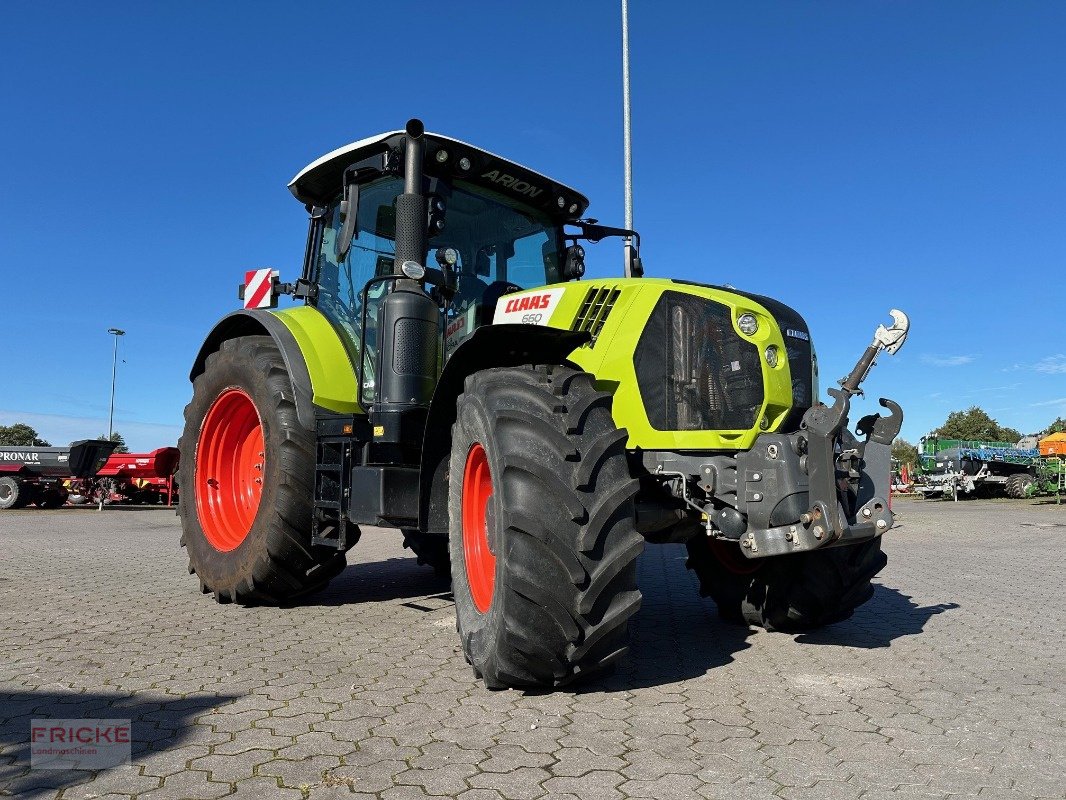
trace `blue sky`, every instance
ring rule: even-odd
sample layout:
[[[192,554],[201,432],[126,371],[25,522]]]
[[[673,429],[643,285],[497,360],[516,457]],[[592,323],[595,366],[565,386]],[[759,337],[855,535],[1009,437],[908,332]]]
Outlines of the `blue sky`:
[[[0,34],[0,154],[0,254],[4,364],[0,379],[0,425],[25,420],[56,443],[106,430],[111,362],[111,325],[128,330],[120,349],[116,425],[137,451],[173,443],[179,434],[190,360],[215,319],[237,306],[236,287],[246,269],[270,265],[295,278],[306,233],[305,213],[284,186],[301,166],[343,143],[422,117],[429,127],[511,157],[583,190],[593,200],[589,213],[608,223],[623,220],[618,3],[534,3],[297,4],[293,3],[10,3]],[[866,388],[904,404],[906,437],[915,440],[955,410],[978,403],[1002,423],[1032,432],[1066,411],[1066,329],[1063,314],[1066,249],[1066,63],[1061,56],[1066,4],[1058,2],[687,2],[631,0],[635,207],[648,274],[725,283],[773,295],[806,314],[827,380],[844,375],[893,305],[911,314],[912,338],[900,355],[875,367]],[[600,244],[591,262],[592,274],[615,274],[621,267],[617,244]]]

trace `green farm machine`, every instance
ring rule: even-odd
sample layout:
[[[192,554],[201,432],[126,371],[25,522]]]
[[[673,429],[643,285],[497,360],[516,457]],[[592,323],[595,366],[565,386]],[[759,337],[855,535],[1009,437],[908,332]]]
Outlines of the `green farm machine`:
[[[1019,443],[947,439],[931,434],[920,441],[920,464],[923,475],[916,491],[927,498],[948,497],[955,499],[966,496],[1005,496],[1017,499],[1024,499],[1040,495],[1066,493],[1066,434],[1054,434],[1038,442],[1035,437],[1028,437]]]
[[[246,307],[221,319],[207,337],[192,366],[193,397],[186,409],[180,472],[183,542],[202,590],[222,602],[279,605],[321,588],[346,566],[346,552],[374,527],[396,528],[420,560],[452,578],[459,634],[466,657],[488,686],[558,686],[605,668],[626,652],[628,621],[640,605],[636,562],[646,543],[684,543],[701,586],[727,619],[777,630],[807,629],[845,619],[872,595],[871,578],[886,564],[879,537],[894,524],[889,504],[890,448],[903,420],[899,405],[882,398],[887,415],[869,414],[848,430],[849,404],[881,350],[894,353],[906,339],[908,319],[895,310],[826,406],[819,402],[817,363],[808,328],[800,314],[776,300],[727,287],[644,277],[637,234],[584,217],[588,202],[579,192],[484,150],[425,130],[415,119],[404,130],[381,134],[334,151],[299,171],[289,188],[311,215],[302,272],[291,284],[269,269],[249,272],[241,293]],[[624,278],[584,280],[584,245],[619,236],[631,242]],[[278,310],[284,293],[300,301]]]
[[[1038,442],[1037,453],[1025,472],[1012,476],[1005,489],[1008,496],[1019,499],[1026,499],[1039,496],[1054,495],[1060,504],[1066,495],[1066,433],[1058,432],[1049,435]]]

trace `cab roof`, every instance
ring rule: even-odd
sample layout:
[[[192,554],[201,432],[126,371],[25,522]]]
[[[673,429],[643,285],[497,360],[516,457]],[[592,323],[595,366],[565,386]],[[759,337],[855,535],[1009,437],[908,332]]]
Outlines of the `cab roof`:
[[[467,143],[439,134],[426,132],[423,137],[425,141],[424,171],[430,176],[456,178],[480,185],[534,207],[564,221],[581,218],[588,206],[589,200],[576,190],[553,180],[537,172]],[[383,133],[353,142],[318,158],[299,172],[288,185],[293,195],[304,204],[322,206],[334,199],[341,191],[344,172],[348,166],[363,159],[392,150],[401,152],[406,144],[406,133],[401,130]],[[470,166],[463,170],[464,159]],[[437,155],[443,152],[447,157]]]

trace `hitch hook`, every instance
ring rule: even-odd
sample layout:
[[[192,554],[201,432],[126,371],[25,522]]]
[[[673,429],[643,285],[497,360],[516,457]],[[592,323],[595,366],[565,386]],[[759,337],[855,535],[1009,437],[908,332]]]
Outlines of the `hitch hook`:
[[[908,316],[903,312],[897,309],[891,309],[890,314],[893,320],[891,327],[887,328],[882,324],[876,329],[872,346],[885,350],[891,355],[895,354],[904,344],[908,336],[910,324]]]
[[[882,323],[876,330],[872,342],[866,349],[849,375],[840,382],[842,389],[849,395],[861,394],[860,385],[866,378],[875,361],[877,355],[883,350],[894,355],[904,344],[908,336],[910,324],[908,316],[897,308],[890,311],[893,321],[891,326],[886,328]]]

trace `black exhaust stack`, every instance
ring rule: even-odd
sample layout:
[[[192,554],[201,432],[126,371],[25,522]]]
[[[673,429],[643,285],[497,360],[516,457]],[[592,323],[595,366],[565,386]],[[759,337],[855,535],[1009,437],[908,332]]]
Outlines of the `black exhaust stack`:
[[[422,280],[427,250],[427,206],[423,192],[424,127],[421,121],[413,119],[407,123],[404,192],[396,200],[396,235],[394,273],[398,276],[381,304],[378,319],[380,340],[377,359],[376,394],[372,413],[378,461],[417,464],[427,410],[438,378],[441,347],[441,315],[437,304],[424,290]]]
[[[422,193],[424,149],[424,124],[419,119],[410,119],[405,128],[406,136],[404,193],[397,198],[396,213],[395,274],[404,274],[401,266],[409,260],[423,267],[426,253],[427,214],[426,201]]]

